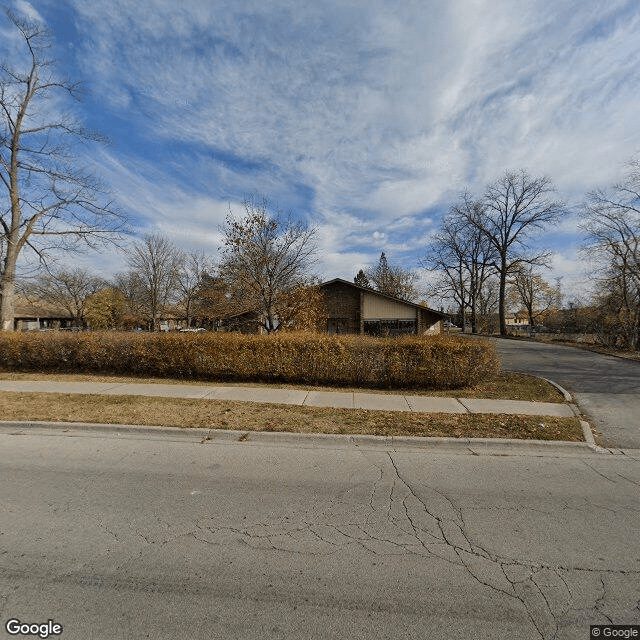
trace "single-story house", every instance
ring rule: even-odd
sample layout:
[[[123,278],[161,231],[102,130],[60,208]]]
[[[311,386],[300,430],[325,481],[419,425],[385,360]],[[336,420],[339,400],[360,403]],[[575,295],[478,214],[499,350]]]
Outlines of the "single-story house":
[[[408,334],[419,335],[427,333],[442,333],[444,320],[448,318],[449,314],[431,309],[423,305],[396,298],[342,279],[337,278],[321,284],[320,288],[324,296],[327,313],[327,330],[329,334],[342,334],[393,335]]]
[[[14,330],[19,331],[55,329],[74,327],[75,323],[73,315],[67,310],[42,303],[31,303],[23,299],[18,299],[15,304],[14,313]]]
[[[218,329],[226,331],[236,332],[248,334],[259,334],[265,332],[263,314],[257,310],[249,309],[243,312],[228,316],[220,321]]]

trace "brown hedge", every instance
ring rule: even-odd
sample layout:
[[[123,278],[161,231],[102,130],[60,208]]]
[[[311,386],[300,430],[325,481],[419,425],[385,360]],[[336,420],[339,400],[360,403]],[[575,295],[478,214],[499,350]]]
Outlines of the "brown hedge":
[[[18,371],[115,374],[215,381],[259,381],[366,387],[408,387],[442,389],[463,387],[496,375],[501,367],[492,343],[487,341],[450,336],[408,337],[393,339],[382,339],[354,336],[332,336],[310,333],[292,333],[258,336],[227,333],[187,334],[141,334],[105,331],[85,333],[50,332],[46,333],[0,333],[0,366],[3,370]]]

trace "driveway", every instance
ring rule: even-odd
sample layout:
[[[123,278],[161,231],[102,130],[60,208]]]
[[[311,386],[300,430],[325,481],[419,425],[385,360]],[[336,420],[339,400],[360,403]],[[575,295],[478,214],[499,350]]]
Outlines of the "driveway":
[[[598,430],[602,433],[601,444],[608,447],[640,449],[640,362],[599,354],[573,347],[547,344],[521,340],[493,339],[502,360],[504,369],[531,373],[548,378],[561,385],[573,394],[581,410],[592,418]]]

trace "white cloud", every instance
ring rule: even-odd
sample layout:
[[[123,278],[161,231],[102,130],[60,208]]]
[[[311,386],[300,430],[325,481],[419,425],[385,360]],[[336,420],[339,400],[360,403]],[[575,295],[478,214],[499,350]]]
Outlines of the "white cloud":
[[[154,134],[199,141],[258,158],[278,156],[277,163],[293,170],[302,157],[328,164],[343,180],[382,179],[387,169],[412,172],[429,165],[432,170],[415,176],[431,183],[433,167],[447,169],[448,181],[466,175],[482,153],[490,176],[510,165],[547,166],[556,162],[544,151],[559,153],[566,145],[539,142],[544,127],[563,140],[577,133],[566,130],[563,112],[579,115],[578,128],[593,131],[593,119],[576,100],[633,68],[628,24],[605,40],[574,47],[574,40],[587,26],[575,16],[593,17],[573,5],[567,33],[555,26],[545,42],[540,31],[568,16],[569,10],[538,12],[496,2],[494,11],[476,2],[462,3],[463,10],[434,11],[434,5],[413,5],[392,15],[387,5],[378,1],[368,11],[358,6],[349,12],[361,21],[347,29],[343,23],[345,11],[330,5],[324,10],[285,3],[258,9],[251,3],[239,3],[237,10],[207,10],[199,2],[182,11],[158,0],[145,10],[124,1],[106,16],[94,8],[83,8],[100,34],[90,62],[105,79],[105,96],[129,106],[119,87],[157,104],[156,117],[148,122]],[[131,36],[126,54],[116,52],[125,24]],[[602,52],[603,48],[628,64],[621,70]],[[155,48],[162,42],[170,59],[158,57]],[[399,187],[424,199],[417,186]],[[209,36],[212,41],[199,47],[197,40]],[[289,18],[287,31],[282,30],[281,17]]]
[[[45,22],[41,15],[33,6],[33,5],[26,0],[14,0],[15,9],[26,18],[32,21],[43,23]]]
[[[324,267],[333,273],[343,256],[343,271],[353,271],[353,261],[373,261],[381,248],[403,260],[416,259],[440,215],[467,185],[476,193],[507,168],[527,167],[533,175],[549,174],[558,186],[560,198],[576,201],[591,187],[613,181],[625,159],[640,149],[635,110],[640,91],[640,62],[636,40],[640,14],[621,0],[604,4],[584,1],[514,3],[510,0],[442,2],[368,0],[313,2],[240,0],[236,3],[196,0],[180,5],[168,0],[91,2],[72,0],[81,37],[78,60],[98,99],[113,113],[130,122],[140,137],[183,151],[179,158],[194,165],[172,175],[174,158],[126,158],[114,150],[109,169],[122,199],[147,224],[179,235],[190,228],[185,244],[219,243],[210,221],[220,221],[230,199],[238,203],[246,193],[264,193],[319,225]],[[556,267],[568,272],[568,265],[558,258]],[[576,235],[566,221],[561,232]]]
[[[150,231],[157,231],[172,239],[177,246],[186,250],[202,249],[212,254],[216,253],[222,244],[221,228],[230,209],[240,211],[242,203],[215,199],[201,193],[187,192],[174,182],[169,174],[163,173],[158,168],[129,159],[125,162],[115,157],[111,151],[104,150],[92,159],[94,168],[111,187],[117,197],[118,205],[130,217],[134,232],[140,235]]]

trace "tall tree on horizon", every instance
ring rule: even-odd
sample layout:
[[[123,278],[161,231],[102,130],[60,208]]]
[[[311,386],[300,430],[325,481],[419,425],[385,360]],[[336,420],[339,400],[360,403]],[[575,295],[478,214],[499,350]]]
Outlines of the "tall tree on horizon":
[[[83,169],[73,155],[75,144],[79,142],[106,142],[102,135],[88,130],[61,109],[60,98],[81,100],[82,90],[81,84],[56,77],[54,62],[47,57],[51,36],[40,24],[23,20],[10,11],[6,11],[7,20],[22,40],[24,57],[12,64],[0,63],[0,190],[4,190],[6,199],[0,214],[0,331],[12,331],[14,327],[14,302],[18,259],[24,249],[32,250],[42,264],[51,250],[75,251],[83,245],[95,248],[100,242],[116,238],[123,229],[124,219],[113,207],[99,181]]]
[[[354,278],[354,283],[359,286],[365,288],[372,288],[368,277],[363,269],[360,269]]]
[[[216,269],[213,259],[201,250],[181,253],[181,261],[176,280],[176,287],[180,306],[187,323],[187,327],[191,327],[194,313],[198,306],[198,301],[205,281],[209,282]]]
[[[600,307],[607,312],[601,323],[603,334],[605,324],[610,335],[604,337],[614,346],[623,346],[632,350],[640,350],[640,160],[636,159],[627,163],[627,171],[622,181],[607,189],[594,190],[587,195],[586,217],[582,226],[587,235],[584,249],[597,262],[591,274],[597,285]]]
[[[461,207],[459,212],[461,217],[481,232],[492,246],[496,253],[495,266],[499,280],[498,309],[500,335],[507,335],[506,323],[505,300],[508,277],[524,266],[543,266],[549,261],[548,251],[533,248],[530,242],[533,233],[557,222],[565,210],[564,203],[551,199],[555,189],[550,178],[545,176],[532,178],[525,169],[517,171],[508,170],[499,178],[487,186],[484,195],[478,202],[478,206],[469,206]],[[466,192],[463,197],[473,202],[473,198]]]
[[[223,229],[224,239],[224,253],[219,266],[219,271],[233,297],[242,298],[263,315],[266,329],[269,333],[277,329],[279,320],[278,307],[286,303],[288,294],[313,281],[310,271],[316,256],[315,230],[278,211],[270,214],[268,200],[261,201],[245,200],[244,205],[244,215],[234,216],[230,211]]]
[[[159,234],[155,233],[146,235],[142,241],[138,241],[126,249],[127,260],[130,269],[124,278],[129,284],[141,311],[145,314],[152,331],[157,330],[160,318],[167,310],[170,303],[176,301],[178,293],[178,285],[179,273],[183,263],[183,255],[169,239]]]
[[[473,215],[473,210],[478,204],[463,196],[461,203],[452,207],[449,213],[443,221],[441,231],[432,238],[426,255],[421,261],[421,265],[430,271],[439,273],[440,277],[431,286],[432,291],[446,298],[452,298],[459,310],[461,329],[465,330],[467,310],[470,312],[472,334],[478,331],[478,317],[481,313],[480,309],[486,299],[486,288],[488,281],[494,270],[492,265],[495,261],[494,251],[491,244],[479,229],[467,221],[466,214]]]
[[[416,274],[397,265],[390,264],[384,251],[382,251],[378,263],[375,267],[366,273],[367,278],[373,288],[381,293],[394,297],[409,301],[413,301],[417,298],[418,294],[414,286],[417,279]]]

